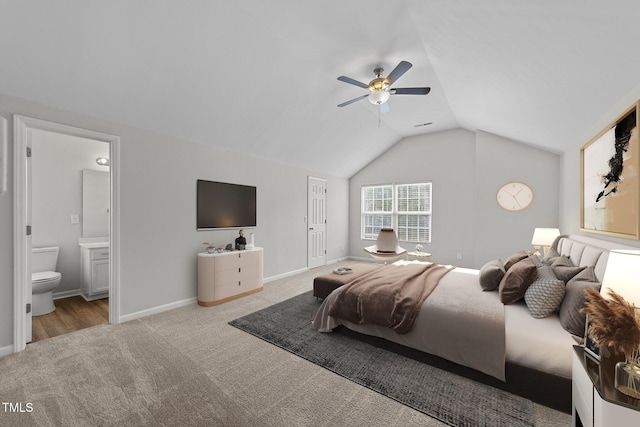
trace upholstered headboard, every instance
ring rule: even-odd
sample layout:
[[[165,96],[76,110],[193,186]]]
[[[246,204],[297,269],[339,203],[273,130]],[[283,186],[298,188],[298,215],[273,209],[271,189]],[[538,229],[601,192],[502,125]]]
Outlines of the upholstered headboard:
[[[615,243],[585,236],[577,235],[560,235],[554,242],[552,246],[560,255],[567,256],[575,266],[593,266],[595,274],[599,282],[602,282],[608,259],[610,250],[617,249],[639,249],[634,247]]]
[[[610,251],[614,249],[631,249],[631,246],[619,244],[590,237],[577,235],[560,235],[551,246],[559,255],[568,257],[574,266],[585,267],[593,267],[593,272],[596,280],[571,280],[566,283],[565,295],[559,309],[559,317],[561,325],[569,332],[578,337],[582,337],[585,326],[585,317],[580,311],[584,305],[585,298],[584,290],[591,287],[600,289],[605,272]],[[583,274],[579,273],[576,278]]]

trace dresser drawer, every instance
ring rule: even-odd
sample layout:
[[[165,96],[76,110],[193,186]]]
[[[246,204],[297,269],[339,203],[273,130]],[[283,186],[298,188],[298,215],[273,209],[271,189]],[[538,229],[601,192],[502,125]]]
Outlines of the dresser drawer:
[[[242,251],[236,253],[226,254],[223,256],[216,257],[216,270],[225,270],[236,269],[241,266],[246,265],[255,264],[259,264],[260,257],[260,251],[248,251],[246,252]]]
[[[243,280],[237,281],[233,283],[226,284],[215,289],[215,299],[219,300],[235,296],[235,295],[250,291],[261,287],[261,282],[260,278],[256,277]]]
[[[94,249],[90,249],[90,258],[93,262],[93,260],[108,259],[109,257],[109,248],[98,248]]]
[[[198,304],[205,306],[212,306],[262,290],[263,270],[262,247],[253,250],[219,253],[221,254],[210,254],[202,253],[198,254]]]

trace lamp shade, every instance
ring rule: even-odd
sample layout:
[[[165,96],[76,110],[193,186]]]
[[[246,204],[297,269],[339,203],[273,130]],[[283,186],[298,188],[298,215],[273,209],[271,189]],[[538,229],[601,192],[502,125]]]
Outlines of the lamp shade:
[[[606,296],[605,292],[609,289],[613,290],[628,302],[633,304],[640,309],[640,250],[612,250],[610,252],[602,284],[602,293]]]
[[[556,237],[560,235],[559,228],[535,228],[532,240],[532,245],[537,246],[551,246]]]

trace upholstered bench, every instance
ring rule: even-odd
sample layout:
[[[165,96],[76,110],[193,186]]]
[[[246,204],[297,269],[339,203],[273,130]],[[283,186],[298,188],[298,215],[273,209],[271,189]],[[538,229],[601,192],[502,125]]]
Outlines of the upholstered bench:
[[[318,298],[326,298],[332,291],[341,286],[348,283],[361,276],[382,266],[378,264],[368,263],[359,263],[348,266],[353,270],[349,273],[344,274],[330,273],[314,278],[313,289],[313,295]]]

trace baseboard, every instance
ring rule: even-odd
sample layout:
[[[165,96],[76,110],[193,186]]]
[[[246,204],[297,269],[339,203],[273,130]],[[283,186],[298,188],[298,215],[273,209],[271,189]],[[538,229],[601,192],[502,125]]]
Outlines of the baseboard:
[[[123,323],[132,320],[138,319],[143,317],[177,308],[194,303],[197,303],[197,297],[195,297],[168,304],[121,316],[120,317],[120,323]],[[263,279],[263,283],[266,283],[298,274],[303,273],[309,270],[307,267],[285,273],[269,277]],[[328,261],[327,264],[331,264],[350,259],[354,257],[343,257],[335,260]],[[372,262],[374,260],[363,258],[364,261],[368,262]]]
[[[122,323],[137,319],[151,315],[174,309],[184,306],[196,303],[198,298],[194,297],[168,304],[163,305],[129,314],[120,316],[119,323]]]
[[[3,357],[14,353],[14,345],[8,345],[10,346],[0,347],[0,357]]]
[[[372,263],[376,263],[376,262],[373,258],[369,257],[359,257],[351,256],[346,258],[346,259],[360,262]]]
[[[263,279],[263,283],[267,283],[273,281],[291,276],[298,274],[303,273],[309,270],[307,267],[281,274]]]
[[[53,298],[54,300],[59,299],[71,297],[81,295],[81,291],[82,290],[78,289],[77,290],[73,290],[58,292],[53,294]]]

